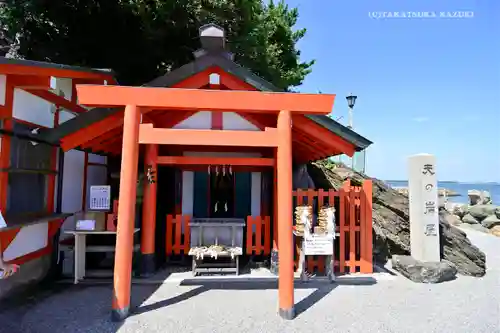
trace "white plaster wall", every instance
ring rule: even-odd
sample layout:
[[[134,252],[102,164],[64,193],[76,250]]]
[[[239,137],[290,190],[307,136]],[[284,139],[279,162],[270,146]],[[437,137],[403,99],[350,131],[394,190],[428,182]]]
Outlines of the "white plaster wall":
[[[95,163],[106,164],[107,159],[106,156],[99,155],[95,154],[88,154],[88,162],[91,163]]]
[[[55,178],[54,200],[54,211],[55,213],[57,207],[58,192],[59,176],[58,174]],[[58,148],[56,158],[56,170],[59,171],[59,165],[60,151]]]
[[[0,105],[5,105],[6,87],[6,75],[0,75]]]
[[[59,113],[59,124],[61,124],[75,117],[75,115],[73,113],[62,110]]]
[[[193,215],[194,205],[194,172],[190,171],[183,171],[182,176],[182,215]]]
[[[233,112],[223,112],[223,129],[228,130],[242,130],[259,131],[260,129],[256,126],[245,119],[239,115]]]
[[[43,223],[27,226],[22,228],[4,252],[3,257],[5,261],[9,261],[46,247],[48,244],[48,223]]]
[[[50,82],[50,84],[51,88],[63,92],[64,96],[64,98],[70,101],[71,101],[72,93],[72,79],[70,78],[65,78],[51,77]]]
[[[62,212],[67,213],[74,213],[80,211],[82,207],[83,193],[83,183],[84,161],[84,152],[76,150],[70,150],[64,154],[63,190],[62,191]],[[73,217],[66,219],[62,227],[62,231],[74,229],[75,225]],[[68,237],[64,234],[61,234],[62,237]]]
[[[251,177],[251,215],[254,216],[260,216],[261,214],[261,173],[259,172],[252,172]]]
[[[91,186],[98,185],[106,185],[108,184],[107,179],[107,168],[103,166],[95,166],[89,165],[87,171],[86,197],[87,199],[86,205],[86,209],[89,209],[90,188]]]
[[[52,104],[46,101],[23,90],[15,88],[14,90],[13,113],[13,117],[22,120],[38,125],[50,128],[53,128],[54,114],[51,112]]]
[[[173,127],[173,128],[178,129],[211,129],[211,112],[209,111],[201,111],[196,113],[190,117],[184,120]]]

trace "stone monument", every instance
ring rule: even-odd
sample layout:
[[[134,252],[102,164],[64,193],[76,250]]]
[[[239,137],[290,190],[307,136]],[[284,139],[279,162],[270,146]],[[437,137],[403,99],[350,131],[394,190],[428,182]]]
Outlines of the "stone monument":
[[[419,154],[409,157],[409,179],[408,183],[409,195],[410,231],[410,242],[411,256],[418,261],[427,262],[440,262],[439,216],[437,179],[435,166],[436,160],[434,156],[429,154]]]
[[[435,165],[436,161],[434,155],[424,154],[420,154],[409,157],[409,179],[408,183],[410,223],[410,244],[411,256],[392,255],[392,267],[406,277],[415,282],[424,283],[437,283],[454,279],[457,272],[457,268],[445,261],[441,261],[440,248],[440,231],[437,178]]]

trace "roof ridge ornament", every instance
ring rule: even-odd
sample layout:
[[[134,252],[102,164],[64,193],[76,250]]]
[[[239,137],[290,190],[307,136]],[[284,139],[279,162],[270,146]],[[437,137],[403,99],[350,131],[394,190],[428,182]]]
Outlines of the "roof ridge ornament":
[[[193,53],[196,59],[207,54],[221,55],[227,58],[232,60],[233,56],[231,53],[226,50],[226,36],[224,28],[220,27],[220,26],[213,23],[203,25],[199,29],[199,36],[202,48],[198,50]]]

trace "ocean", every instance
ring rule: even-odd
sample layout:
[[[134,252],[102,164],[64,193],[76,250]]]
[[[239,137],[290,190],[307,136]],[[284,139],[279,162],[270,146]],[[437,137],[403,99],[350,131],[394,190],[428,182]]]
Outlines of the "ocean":
[[[449,197],[448,200],[455,203],[468,203],[468,191],[473,190],[488,191],[491,196],[493,204],[500,205],[500,183],[467,183],[444,181],[438,181],[438,188],[445,188],[451,190],[460,194],[460,196],[453,197]],[[388,184],[393,187],[408,187],[408,181],[392,181],[384,181]]]

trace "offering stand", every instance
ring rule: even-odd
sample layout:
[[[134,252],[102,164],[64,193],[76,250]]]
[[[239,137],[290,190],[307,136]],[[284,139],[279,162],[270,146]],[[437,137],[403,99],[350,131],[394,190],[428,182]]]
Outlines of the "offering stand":
[[[192,272],[194,277],[199,273],[221,273],[234,272],[237,276],[239,273],[239,258],[243,253],[242,247],[243,243],[243,228],[246,222],[242,219],[230,218],[225,219],[213,218],[207,218],[203,219],[193,219],[189,225],[191,230],[190,241],[191,246],[189,254],[192,258]],[[218,262],[219,258],[231,258],[230,263]],[[207,259],[215,259],[216,263],[211,263],[203,262]]]

